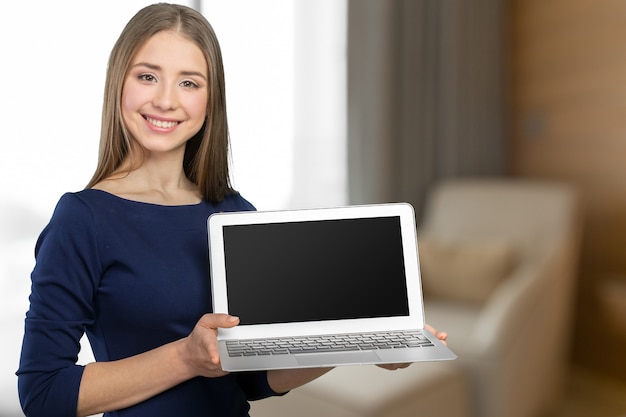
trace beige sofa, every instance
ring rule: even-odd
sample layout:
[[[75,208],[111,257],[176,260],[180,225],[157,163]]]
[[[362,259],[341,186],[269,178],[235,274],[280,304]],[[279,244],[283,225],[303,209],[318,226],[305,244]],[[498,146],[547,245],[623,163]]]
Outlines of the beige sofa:
[[[448,417],[534,417],[548,408],[560,396],[566,369],[581,226],[579,206],[575,190],[563,184],[504,179],[467,179],[441,183],[429,194],[418,236],[427,322],[450,333],[449,346],[460,356],[455,362],[417,363],[405,370],[387,371],[373,366],[341,367],[283,397],[253,402],[251,417],[312,416],[357,417],[443,416]]]

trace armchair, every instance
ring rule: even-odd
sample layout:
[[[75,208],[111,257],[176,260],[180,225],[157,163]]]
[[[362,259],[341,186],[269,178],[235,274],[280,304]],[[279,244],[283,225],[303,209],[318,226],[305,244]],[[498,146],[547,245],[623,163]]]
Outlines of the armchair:
[[[339,368],[281,398],[272,398],[253,403],[251,415],[258,417],[274,416],[395,417],[435,416],[454,417],[534,417],[550,407],[560,394],[566,370],[581,226],[576,192],[565,184],[513,179],[467,179],[442,182],[429,192],[418,232],[418,242],[425,300],[425,316],[428,323],[450,334],[449,344],[459,357],[455,362],[417,363],[406,369],[392,372],[371,366]]]

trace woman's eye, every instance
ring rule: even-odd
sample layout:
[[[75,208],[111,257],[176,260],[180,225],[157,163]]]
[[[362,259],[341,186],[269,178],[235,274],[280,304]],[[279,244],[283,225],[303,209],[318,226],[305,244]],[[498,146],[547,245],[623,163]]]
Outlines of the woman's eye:
[[[140,80],[148,82],[154,82],[156,79],[157,78],[153,76],[155,75],[149,74],[140,74],[138,77]]]
[[[192,81],[187,80],[182,82],[181,81],[181,86],[183,86],[185,88],[196,88],[200,87],[196,83]]]

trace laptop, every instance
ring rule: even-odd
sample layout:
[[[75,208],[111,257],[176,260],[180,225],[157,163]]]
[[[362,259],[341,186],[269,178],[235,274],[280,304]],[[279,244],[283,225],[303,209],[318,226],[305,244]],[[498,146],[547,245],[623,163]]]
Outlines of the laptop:
[[[414,210],[407,202],[326,208],[271,211],[227,212],[212,214],[208,220],[209,251],[214,312],[231,314],[240,317],[240,324],[234,328],[218,329],[218,342],[222,368],[228,371],[240,371],[449,360],[457,358],[451,350],[425,329]]]

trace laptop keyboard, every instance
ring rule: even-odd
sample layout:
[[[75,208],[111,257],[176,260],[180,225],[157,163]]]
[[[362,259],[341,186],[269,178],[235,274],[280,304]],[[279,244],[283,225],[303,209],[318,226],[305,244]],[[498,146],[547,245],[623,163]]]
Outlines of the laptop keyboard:
[[[391,331],[387,332],[330,335],[320,336],[308,336],[281,338],[254,339],[234,341],[226,341],[227,349],[230,357],[232,357],[291,354],[325,352],[340,352],[379,349],[393,349],[415,347],[433,347],[433,343],[419,331]]]

